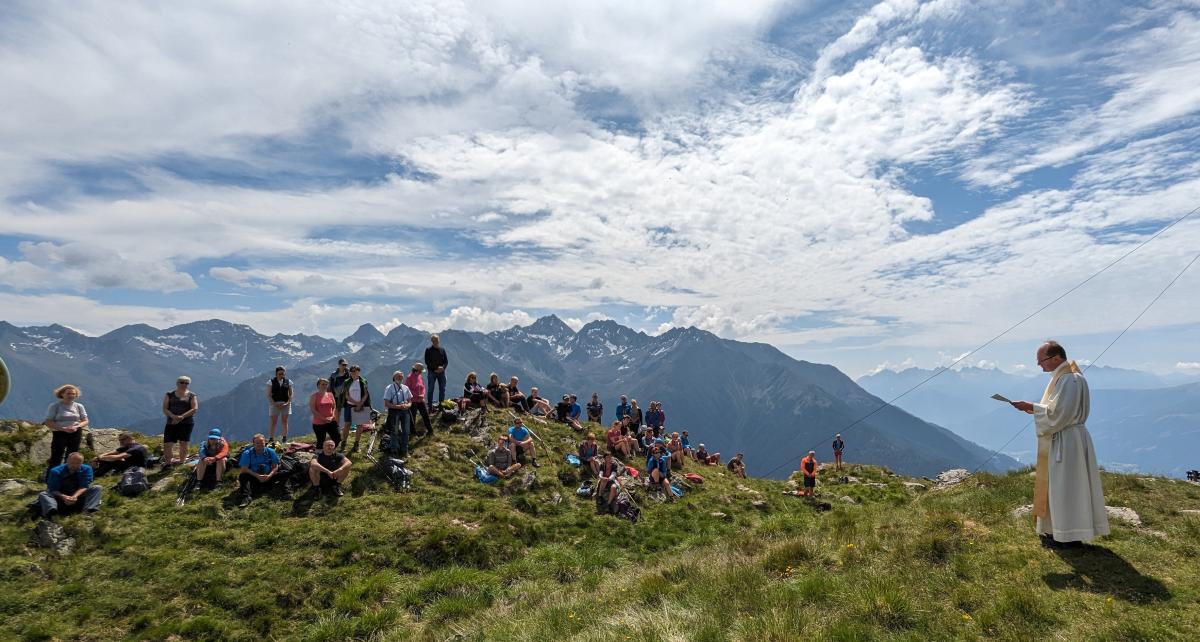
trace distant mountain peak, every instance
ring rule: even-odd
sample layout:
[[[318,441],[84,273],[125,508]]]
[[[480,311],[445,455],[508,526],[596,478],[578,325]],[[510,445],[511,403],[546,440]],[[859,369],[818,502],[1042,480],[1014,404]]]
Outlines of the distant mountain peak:
[[[364,323],[358,327],[356,331],[345,339],[343,343],[357,343],[368,344],[385,338],[385,336],[375,325],[368,323]]]
[[[550,337],[569,337],[575,335],[575,331],[568,326],[557,315],[552,314],[542,317],[524,328],[527,335],[538,335]]]

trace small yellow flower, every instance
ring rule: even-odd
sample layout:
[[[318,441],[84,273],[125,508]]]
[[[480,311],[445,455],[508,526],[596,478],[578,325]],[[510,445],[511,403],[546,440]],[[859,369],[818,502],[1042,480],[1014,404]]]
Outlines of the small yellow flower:
[[[854,544],[851,543],[846,545],[846,548],[850,549],[854,548]]]
[[[973,619],[971,615],[964,613],[961,618],[965,621],[970,621]]]
[[[574,613],[569,613],[568,616],[568,618],[572,619],[575,617]]]

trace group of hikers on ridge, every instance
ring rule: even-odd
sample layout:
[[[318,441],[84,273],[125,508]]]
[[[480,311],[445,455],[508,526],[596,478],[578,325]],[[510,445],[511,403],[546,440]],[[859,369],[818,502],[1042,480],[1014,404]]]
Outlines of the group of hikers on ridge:
[[[582,433],[584,412],[575,394],[565,394],[553,407],[534,386],[524,394],[515,375],[504,385],[493,372],[486,386],[480,386],[475,372],[467,374],[462,397],[445,402],[445,369],[450,361],[436,334],[432,335],[423,362],[414,363],[409,373],[396,371],[384,391],[386,451],[396,457],[407,457],[410,437],[419,422],[426,437],[434,432],[430,411],[500,408],[513,410],[518,416],[487,456],[487,470],[498,477],[509,477],[526,465],[538,466],[534,435],[521,417],[528,415],[562,423]],[[188,376],[178,377],[174,388],[164,394],[161,410],[165,418],[161,464],[164,470],[193,460],[195,479],[213,478],[213,487],[219,486],[229,466],[238,469],[238,488],[244,505],[272,488],[281,465],[276,434],[286,444],[296,389],[284,366],[278,366],[264,388],[268,403],[268,434],[254,434],[250,445],[234,456],[220,428],[211,429],[191,459],[191,441],[200,401]],[[50,405],[43,423],[52,430],[51,451],[45,475],[47,488],[38,499],[42,515],[99,509],[101,489],[93,484],[94,477],[148,466],[153,460],[147,447],[136,442],[134,433],[120,433],[119,447],[85,463],[80,450],[82,433],[89,421],[78,386],[66,384],[53,391],[58,400]],[[721,465],[721,453],[709,452],[703,442],[693,449],[687,430],[666,433],[666,415],[661,402],[652,401],[644,413],[636,401],[622,394],[603,442],[608,448],[602,453],[595,433],[587,433],[575,451],[581,466],[598,479],[607,479],[597,492],[610,492],[616,470],[627,469],[620,459],[645,458],[646,482],[670,492],[671,470],[680,468],[687,457],[705,465]],[[347,455],[358,450],[360,434],[375,429],[378,413],[374,410],[369,385],[360,366],[339,358],[335,372],[318,379],[307,401],[317,448],[307,470],[312,487],[340,496],[352,464]],[[604,406],[595,392],[586,406],[586,421],[603,422]],[[740,452],[728,461],[727,468],[735,476],[746,477],[744,457]]]

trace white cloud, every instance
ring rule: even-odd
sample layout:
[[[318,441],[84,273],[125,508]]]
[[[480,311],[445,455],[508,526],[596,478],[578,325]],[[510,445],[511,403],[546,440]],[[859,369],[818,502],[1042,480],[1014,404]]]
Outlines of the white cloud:
[[[446,317],[436,320],[422,321],[414,326],[419,329],[429,331],[438,331],[450,328],[465,330],[485,332],[506,329],[516,325],[529,325],[537,318],[519,309],[506,312],[499,312],[471,306],[461,306],[452,309]]]
[[[50,288],[83,291],[96,288],[125,288],[163,292],[174,292],[195,289],[197,285],[190,275],[179,271],[169,262],[142,259],[135,255],[123,254],[102,246],[83,242],[71,242],[62,244],[21,242],[17,247],[24,260],[10,261],[0,256],[0,283],[18,290],[30,290]]]
[[[1175,364],[1176,370],[1191,374],[1192,373],[1200,373],[1200,361],[1193,361],[1189,362],[1185,361],[1180,361]]]

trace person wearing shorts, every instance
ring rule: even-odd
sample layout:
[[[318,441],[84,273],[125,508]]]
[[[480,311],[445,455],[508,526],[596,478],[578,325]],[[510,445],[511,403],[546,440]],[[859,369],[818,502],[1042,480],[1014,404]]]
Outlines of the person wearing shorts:
[[[275,377],[269,381],[266,393],[269,400],[269,422],[268,441],[269,445],[275,445],[275,432],[277,422],[281,424],[281,438],[286,443],[288,438],[289,420],[292,410],[293,385],[291,381],[285,377],[286,371],[283,366],[278,366],[275,370]]]
[[[803,488],[800,492],[800,496],[805,496],[812,497],[815,493],[815,488],[819,467],[815,457],[815,451],[810,450],[805,458],[800,461],[800,469],[803,475]]]
[[[346,424],[343,428],[342,435],[342,442],[343,446],[348,442],[350,428],[354,429],[354,443],[350,452],[357,451],[360,432],[374,428],[374,420],[370,418],[372,409],[368,383],[361,375],[361,367],[356,364],[350,367],[350,378],[343,387],[343,397],[346,403],[344,414]]]
[[[166,393],[162,405],[162,412],[168,418],[164,428],[162,468],[168,468],[173,465],[182,463],[187,458],[191,434],[194,427],[194,416],[198,409],[198,396],[189,390],[191,379],[185,375],[177,378],[176,389]],[[178,444],[178,452],[174,447]]]
[[[842,458],[845,445],[843,440],[841,434],[837,434],[832,444],[835,461],[835,466],[836,470],[842,470],[843,468]]]

